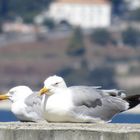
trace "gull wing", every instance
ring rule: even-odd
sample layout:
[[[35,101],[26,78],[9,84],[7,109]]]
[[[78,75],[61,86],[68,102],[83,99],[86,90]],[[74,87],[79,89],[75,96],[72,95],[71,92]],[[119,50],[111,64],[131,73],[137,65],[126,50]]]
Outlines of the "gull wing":
[[[26,106],[26,111],[29,115],[29,117],[30,115],[32,119],[36,121],[41,120],[43,120],[41,106],[42,96],[38,96],[37,92],[36,92],[32,94],[27,97],[24,102],[25,102],[25,103],[27,107]]]
[[[105,93],[100,90],[92,88],[86,87],[73,87],[71,88],[70,88],[72,96],[74,106],[73,108],[73,112],[74,114],[80,116],[78,115],[83,115],[95,118],[99,118],[105,121],[108,121],[116,114],[126,110],[129,108],[129,103],[119,97],[115,96],[117,97],[110,96],[110,95]]]

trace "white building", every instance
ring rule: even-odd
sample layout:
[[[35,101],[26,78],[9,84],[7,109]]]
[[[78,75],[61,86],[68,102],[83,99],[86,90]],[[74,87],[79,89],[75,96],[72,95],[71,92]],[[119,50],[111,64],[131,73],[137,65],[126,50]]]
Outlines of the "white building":
[[[125,1],[128,6],[130,10],[134,10],[138,8],[140,8],[140,0],[125,0]]]
[[[66,21],[73,25],[82,27],[83,28],[93,28],[102,27],[106,27],[110,26],[111,22],[111,3],[108,1],[110,0],[57,0],[51,4],[48,12],[49,16],[55,20],[57,22]]]

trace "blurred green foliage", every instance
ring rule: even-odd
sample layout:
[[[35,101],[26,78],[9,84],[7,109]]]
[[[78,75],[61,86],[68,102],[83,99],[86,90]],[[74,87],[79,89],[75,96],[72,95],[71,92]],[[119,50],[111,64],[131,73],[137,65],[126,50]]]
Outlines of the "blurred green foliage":
[[[117,88],[118,86],[115,80],[116,73],[115,72],[114,68],[112,67],[108,67],[104,66],[106,67],[98,67],[94,69],[91,71],[90,71],[85,67],[81,67],[80,69],[66,68],[65,68],[58,72],[58,76],[59,75],[65,78],[67,84],[68,83],[70,85],[87,85],[98,86],[102,86],[104,88]]]
[[[124,11],[125,6],[125,2],[124,1],[126,0],[110,0],[112,3],[112,9],[113,15],[117,15],[122,16],[122,12]]]
[[[110,32],[108,30],[99,28],[97,29],[96,29],[92,32],[90,37],[92,42],[93,42],[99,45],[105,45],[103,46],[108,45],[108,43],[112,43],[113,41],[113,39]]]
[[[140,21],[140,8],[136,9],[132,11],[129,12],[129,16],[128,16],[130,20],[136,21]]]
[[[67,54],[70,56],[83,56],[85,52],[84,38],[83,35],[82,30],[80,28],[76,28],[74,31],[74,32],[70,40],[67,50]]]
[[[89,74],[87,69],[86,69],[83,67],[79,69],[76,69],[69,67],[65,68],[64,68],[57,73],[59,75],[65,78],[66,82],[66,84],[67,82],[69,86],[74,85],[82,85],[89,84],[88,78],[88,74]]]
[[[25,21],[26,22],[32,22],[34,16],[42,11],[42,10],[47,8],[52,0],[1,0],[0,3],[0,16],[2,20],[7,19],[12,19],[19,16],[23,18]]]
[[[115,81],[115,71],[113,67],[108,67],[104,66],[102,67],[98,67],[91,71],[89,75],[89,80],[92,84],[93,82],[93,85],[98,86],[103,86],[105,88],[115,88],[117,87],[117,83]]]
[[[122,32],[122,37],[123,43],[127,45],[132,46],[134,47],[135,45],[135,47],[139,45],[140,41],[140,31],[130,27],[128,28]]]
[[[2,33],[2,26],[0,21],[0,33]]]
[[[55,21],[54,23],[53,19],[49,18],[46,18],[43,23],[43,25],[45,25],[47,27],[49,27],[47,28],[51,30],[55,28]]]

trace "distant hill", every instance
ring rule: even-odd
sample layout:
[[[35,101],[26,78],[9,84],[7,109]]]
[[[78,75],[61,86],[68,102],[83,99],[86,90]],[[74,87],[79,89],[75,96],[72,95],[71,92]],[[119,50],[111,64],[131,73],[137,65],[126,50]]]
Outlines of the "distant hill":
[[[17,85],[27,85],[36,90],[43,86],[43,82],[48,76],[53,75],[68,67],[74,68],[74,65],[79,63],[80,61],[79,57],[71,57],[66,54],[66,50],[69,42],[68,36],[67,38],[57,39],[48,39],[43,41],[39,41],[24,43],[19,43],[9,44],[8,46],[0,47],[0,90],[5,90]],[[98,46],[90,42],[89,38],[85,38],[86,50],[86,55],[85,57],[88,63],[90,70],[97,68],[95,67],[113,66],[116,71],[118,84],[121,89],[126,89],[126,88],[130,89],[139,87],[139,82],[130,81],[133,79],[139,80],[139,72],[138,70],[140,67],[137,63],[140,55],[140,48],[134,49],[136,48],[122,47],[108,46],[104,47],[102,46]],[[75,74],[75,78],[78,78]],[[127,82],[124,82],[126,78]],[[90,85],[94,85],[91,82]],[[68,81],[69,83],[72,81]]]

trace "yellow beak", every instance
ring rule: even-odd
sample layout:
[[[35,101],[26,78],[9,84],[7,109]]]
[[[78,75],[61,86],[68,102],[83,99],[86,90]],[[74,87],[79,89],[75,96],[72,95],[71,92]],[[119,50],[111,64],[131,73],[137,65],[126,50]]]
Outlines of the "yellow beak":
[[[4,95],[0,95],[0,100],[4,100],[9,99],[9,96],[5,94]]]
[[[39,94],[40,96],[44,94],[48,94],[46,93],[49,92],[49,91],[50,90],[45,87],[43,87],[39,92]]]

